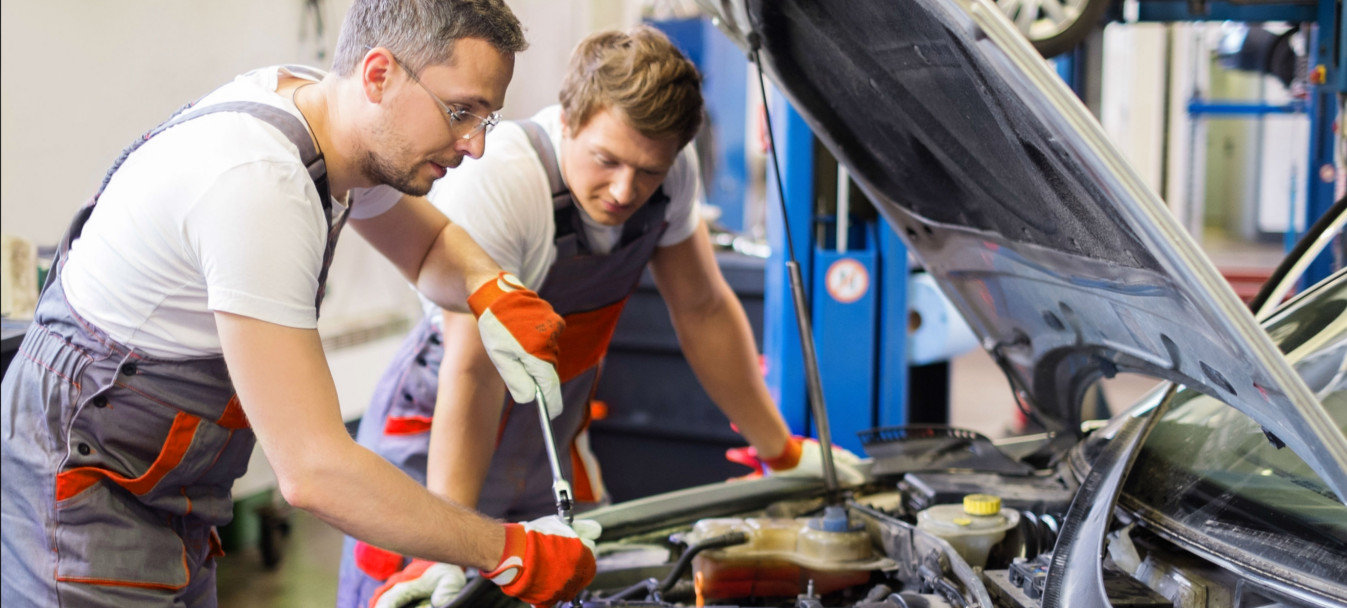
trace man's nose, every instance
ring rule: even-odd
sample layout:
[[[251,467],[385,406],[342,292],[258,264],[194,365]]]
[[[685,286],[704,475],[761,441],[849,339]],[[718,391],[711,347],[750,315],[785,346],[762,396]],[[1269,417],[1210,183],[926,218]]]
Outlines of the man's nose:
[[[457,152],[475,159],[479,159],[484,154],[486,142],[486,136],[485,132],[479,132],[473,134],[469,139],[456,139],[453,149]]]
[[[636,195],[635,174],[633,170],[628,169],[618,173],[611,182],[610,187],[610,194],[616,203],[621,204],[629,204],[635,202]]]

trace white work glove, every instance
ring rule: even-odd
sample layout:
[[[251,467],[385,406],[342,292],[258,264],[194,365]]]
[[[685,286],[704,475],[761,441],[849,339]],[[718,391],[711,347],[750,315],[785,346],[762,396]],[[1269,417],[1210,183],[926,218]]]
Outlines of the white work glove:
[[[521,524],[506,524],[506,540],[501,559],[494,570],[481,574],[498,585],[504,593],[534,606],[550,606],[560,601],[572,599],[593,579],[596,569],[594,554],[596,540],[603,530],[597,521],[583,519],[575,520],[570,527],[558,516],[552,515]]]
[[[453,564],[439,563],[415,558],[406,568],[390,577],[375,593],[369,603],[374,608],[397,608],[410,605],[423,606],[429,599],[429,605],[437,607],[448,605],[459,593],[465,585],[466,577],[462,568]]]
[[[806,439],[802,441],[801,452],[798,463],[792,468],[777,469],[773,466],[771,474],[785,476],[803,476],[824,478],[822,447],[815,439]],[[832,450],[833,465],[839,484],[846,485],[856,485],[866,482],[867,476],[862,467],[863,460],[852,452],[844,448],[833,445]]]
[[[757,469],[758,473],[767,475],[824,478],[824,470],[821,446],[816,440],[793,436],[788,441],[781,454],[773,458],[763,460],[753,448],[736,448],[727,451],[726,456],[728,460]],[[867,462],[848,450],[834,445],[832,449],[833,463],[839,485],[857,485],[866,482],[865,466]]]
[[[538,294],[528,289],[512,274],[501,272],[495,280],[488,281],[476,290],[467,301],[478,322],[479,331],[486,351],[501,375],[514,401],[518,403],[535,401],[535,387],[543,394],[549,418],[557,418],[563,407],[559,377],[556,370],[559,349],[558,341],[565,322]]]

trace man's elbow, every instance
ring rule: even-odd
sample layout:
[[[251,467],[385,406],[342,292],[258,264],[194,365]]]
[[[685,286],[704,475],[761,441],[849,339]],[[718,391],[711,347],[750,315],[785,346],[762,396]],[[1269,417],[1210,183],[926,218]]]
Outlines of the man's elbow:
[[[320,512],[331,500],[330,493],[333,486],[331,464],[341,459],[315,458],[306,456],[274,467],[280,492],[285,501],[290,505],[310,512]]]
[[[309,481],[308,475],[298,474],[281,474],[278,470],[277,474],[278,488],[285,502],[294,507],[312,512],[314,505],[321,504],[322,500],[317,496],[316,485]]]

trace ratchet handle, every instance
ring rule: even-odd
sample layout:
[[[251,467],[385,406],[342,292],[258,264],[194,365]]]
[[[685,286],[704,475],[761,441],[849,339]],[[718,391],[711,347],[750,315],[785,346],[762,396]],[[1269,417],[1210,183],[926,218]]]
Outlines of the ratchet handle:
[[[568,482],[563,479],[554,481],[552,488],[557,505],[558,515],[569,525],[573,523],[573,504],[571,496],[571,488]]]
[[[558,515],[569,525],[573,522],[572,512],[573,506],[571,486],[562,475],[554,438],[544,399],[540,388],[535,386],[535,396],[540,418],[541,429],[553,478],[552,489],[556,503]]]

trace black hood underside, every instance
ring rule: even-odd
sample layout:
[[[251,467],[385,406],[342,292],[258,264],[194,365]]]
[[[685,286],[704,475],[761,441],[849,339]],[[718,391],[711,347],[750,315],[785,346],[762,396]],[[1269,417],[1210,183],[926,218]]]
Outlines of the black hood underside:
[[[1004,370],[1019,397],[1052,431],[1078,431],[1079,400],[1088,385],[1102,376],[1130,371],[1184,383],[1236,406],[1294,449],[1344,497],[1347,491],[1347,440],[1166,207],[1110,145],[1097,123],[991,3],[981,0],[858,0],[838,3],[809,0],[701,0],[723,30],[749,51],[758,40],[761,66],[939,284]]]

